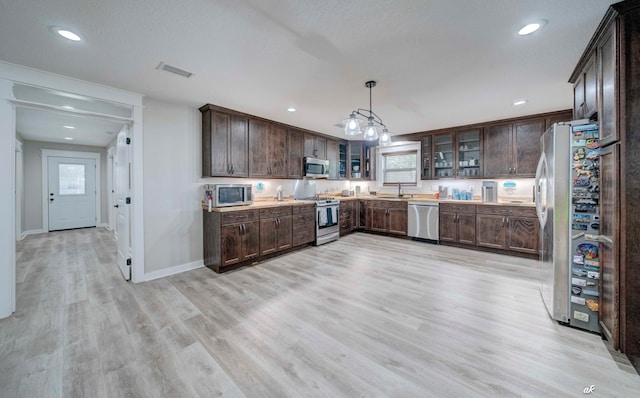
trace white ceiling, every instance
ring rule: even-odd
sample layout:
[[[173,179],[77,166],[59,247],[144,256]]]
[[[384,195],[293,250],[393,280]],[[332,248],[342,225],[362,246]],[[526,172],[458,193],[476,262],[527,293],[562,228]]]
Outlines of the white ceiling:
[[[153,98],[199,106],[211,103],[329,134],[345,137],[336,125],[355,108],[368,108],[369,96],[363,82],[372,79],[379,81],[373,92],[373,109],[394,133],[399,134],[571,108],[573,91],[567,79],[612,0],[229,0],[90,0],[22,1],[0,0],[0,60],[137,92]],[[60,39],[48,29],[53,25],[68,27],[85,38],[79,44]],[[549,20],[543,30],[521,38],[515,32],[527,22],[539,19]],[[156,69],[160,61],[195,73],[188,79]],[[522,97],[529,102],[518,108],[511,104]],[[299,110],[293,114],[285,110],[291,105]],[[18,121],[19,129],[32,125]],[[30,119],[38,116],[25,112]]]

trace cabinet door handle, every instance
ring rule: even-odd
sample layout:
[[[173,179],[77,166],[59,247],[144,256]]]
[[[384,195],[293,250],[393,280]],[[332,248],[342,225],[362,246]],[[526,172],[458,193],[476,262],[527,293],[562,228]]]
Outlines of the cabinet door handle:
[[[509,221],[509,217],[506,217],[506,224],[508,227]]]
[[[505,217],[502,217],[502,226],[504,229],[505,223]]]
[[[231,166],[231,174],[234,174],[234,167],[232,163]]]

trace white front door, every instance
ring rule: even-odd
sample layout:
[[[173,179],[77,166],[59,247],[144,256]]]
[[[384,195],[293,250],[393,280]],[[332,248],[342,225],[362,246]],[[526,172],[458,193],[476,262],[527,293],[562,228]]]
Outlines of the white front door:
[[[117,261],[125,280],[130,280],[131,276],[131,266],[129,262],[130,257],[129,253],[131,245],[130,242],[130,214],[129,210],[130,202],[130,173],[129,144],[127,144],[127,134],[128,128],[125,126],[120,132],[117,137],[117,141],[115,163],[115,187],[117,203],[116,205],[116,225],[117,247]]]
[[[63,157],[48,157],[48,181],[49,193],[48,197],[49,231],[88,227],[96,227],[96,159]]]

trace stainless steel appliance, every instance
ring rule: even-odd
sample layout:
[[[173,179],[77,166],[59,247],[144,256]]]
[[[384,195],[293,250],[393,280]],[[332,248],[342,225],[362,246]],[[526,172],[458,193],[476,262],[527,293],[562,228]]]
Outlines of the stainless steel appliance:
[[[304,157],[304,176],[308,178],[329,178],[329,160],[320,159],[309,157]]]
[[[540,288],[542,298],[551,318],[583,329],[598,331],[599,288],[600,268],[598,255],[599,207],[599,155],[598,124],[586,124],[584,120],[555,124],[547,130],[541,139],[543,152],[539,161],[536,176],[535,202],[541,228]]]
[[[482,202],[496,203],[498,201],[497,188],[497,183],[494,181],[483,181],[482,190]]]
[[[253,202],[252,189],[252,185],[248,184],[206,184],[203,186],[205,203],[211,207],[223,207],[230,206],[251,205]]]
[[[316,198],[316,246],[336,240],[339,238],[339,200],[332,198]]]
[[[448,195],[449,191],[448,187],[444,186],[438,186],[439,199],[444,200],[448,199]]]
[[[409,236],[418,240],[439,241],[439,206],[438,202],[415,201],[408,201],[408,236]]]

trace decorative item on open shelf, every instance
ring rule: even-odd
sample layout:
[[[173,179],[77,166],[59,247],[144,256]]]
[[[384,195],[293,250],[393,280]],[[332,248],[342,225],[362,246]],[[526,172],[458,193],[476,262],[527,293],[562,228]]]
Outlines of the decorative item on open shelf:
[[[379,145],[389,145],[391,142],[391,134],[379,116],[372,111],[372,88],[376,86],[376,81],[371,80],[365,83],[365,87],[369,88],[370,94],[370,105],[369,109],[365,109],[359,108],[351,112],[350,116],[343,121],[345,133],[347,135],[357,135],[362,133],[361,125],[366,119],[367,123],[367,126],[364,132],[364,140],[369,141],[373,141],[378,140]],[[378,133],[378,127],[382,127],[382,131],[380,135]]]

